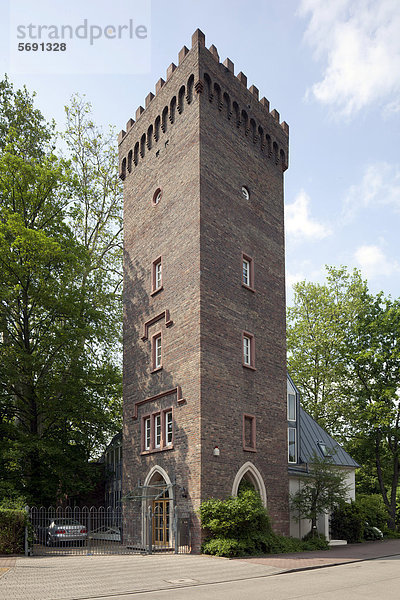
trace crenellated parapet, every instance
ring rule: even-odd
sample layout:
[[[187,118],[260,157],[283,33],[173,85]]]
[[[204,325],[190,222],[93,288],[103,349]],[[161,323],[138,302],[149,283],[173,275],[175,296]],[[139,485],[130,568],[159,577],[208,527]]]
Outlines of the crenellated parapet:
[[[254,85],[247,87],[247,76],[241,72],[234,76],[234,63],[227,57],[221,64],[217,48],[212,44],[208,50],[205,46],[205,34],[197,28],[192,37],[192,47],[190,51],[185,45],[178,54],[178,66],[172,62],[167,69],[166,79],[160,78],[155,85],[155,95],[151,92],[146,96],[144,106],[138,106],[135,115],[135,120],[131,118],[127,123],[126,128],[119,133],[118,140],[119,145],[126,141],[128,134],[131,134],[128,144],[124,144],[124,149],[120,158],[120,177],[124,180],[152,148],[174,123],[184,109],[203,94],[216,109],[253,144],[258,146],[262,153],[285,171],[288,165],[288,158],[287,154],[289,127],[285,121],[281,122],[279,112],[274,109],[270,111],[269,101],[265,97],[259,98],[259,89]],[[160,98],[166,85],[172,90],[171,82],[177,81],[174,76],[182,64],[193,51],[208,53],[213,60],[213,65],[217,65],[217,73],[211,69],[198,72],[193,71],[184,83],[171,92],[168,100],[149,126],[141,117],[153,104],[155,98]],[[222,82],[226,77],[231,77],[241,84],[237,97],[233,97],[232,85],[224,86],[231,91],[226,91]],[[262,118],[257,118],[252,112],[260,113]],[[254,106],[258,107],[258,111],[251,111]],[[248,99],[243,101],[243,91]]]

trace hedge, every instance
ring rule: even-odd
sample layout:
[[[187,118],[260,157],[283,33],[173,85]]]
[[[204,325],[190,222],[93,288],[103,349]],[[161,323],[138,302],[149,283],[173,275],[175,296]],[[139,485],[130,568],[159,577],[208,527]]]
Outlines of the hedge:
[[[15,554],[24,552],[25,533],[25,529],[28,520],[26,511],[22,510],[4,509],[0,508],[0,554]]]

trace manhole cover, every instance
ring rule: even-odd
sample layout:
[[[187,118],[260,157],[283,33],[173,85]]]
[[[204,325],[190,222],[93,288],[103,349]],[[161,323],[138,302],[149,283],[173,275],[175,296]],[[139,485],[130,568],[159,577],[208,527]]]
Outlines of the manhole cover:
[[[198,581],[188,578],[182,578],[181,579],[169,580],[165,580],[169,583],[176,584],[185,584],[198,583]]]

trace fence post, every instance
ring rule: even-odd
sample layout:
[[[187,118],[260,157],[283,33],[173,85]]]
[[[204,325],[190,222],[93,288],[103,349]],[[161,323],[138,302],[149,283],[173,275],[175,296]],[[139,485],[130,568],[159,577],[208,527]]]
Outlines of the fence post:
[[[89,508],[88,510],[88,518],[87,537],[87,555],[91,555],[91,535],[90,537],[91,529],[91,512]]]
[[[179,550],[179,542],[178,535],[179,537],[178,517],[178,508],[176,504],[174,508],[174,512],[173,527],[174,531],[175,551],[174,549],[175,554],[178,554]]]
[[[152,555],[152,534],[153,530],[152,525],[152,508],[150,505],[148,508],[148,524],[147,522],[148,530],[148,553]]]
[[[24,548],[25,557],[30,555],[30,553],[28,538],[28,526],[30,515],[29,507],[27,506],[25,506],[25,510],[27,514],[27,522],[25,526]]]

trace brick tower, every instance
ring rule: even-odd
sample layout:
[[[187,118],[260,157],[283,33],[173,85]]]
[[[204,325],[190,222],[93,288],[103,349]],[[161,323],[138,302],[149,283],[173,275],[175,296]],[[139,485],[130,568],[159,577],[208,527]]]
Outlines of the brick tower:
[[[153,543],[172,545],[172,507],[177,507],[180,515],[190,515],[192,547],[199,549],[200,528],[196,512],[201,501],[208,498],[235,495],[242,478],[248,481],[259,491],[277,532],[288,534],[288,503],[283,178],[288,156],[288,127],[263,97],[260,101],[257,87],[248,87],[245,74],[234,75],[234,65],[228,58],[221,64],[216,47],[205,48],[205,36],[199,29],[192,35],[192,48],[183,47],[179,54],[179,65],[169,65],[165,81],[161,78],[136,113],[119,136],[120,175],[124,182],[124,362],[123,495],[140,501],[135,527],[137,543],[145,543],[148,535],[142,518],[149,505],[163,514],[153,526]]]

